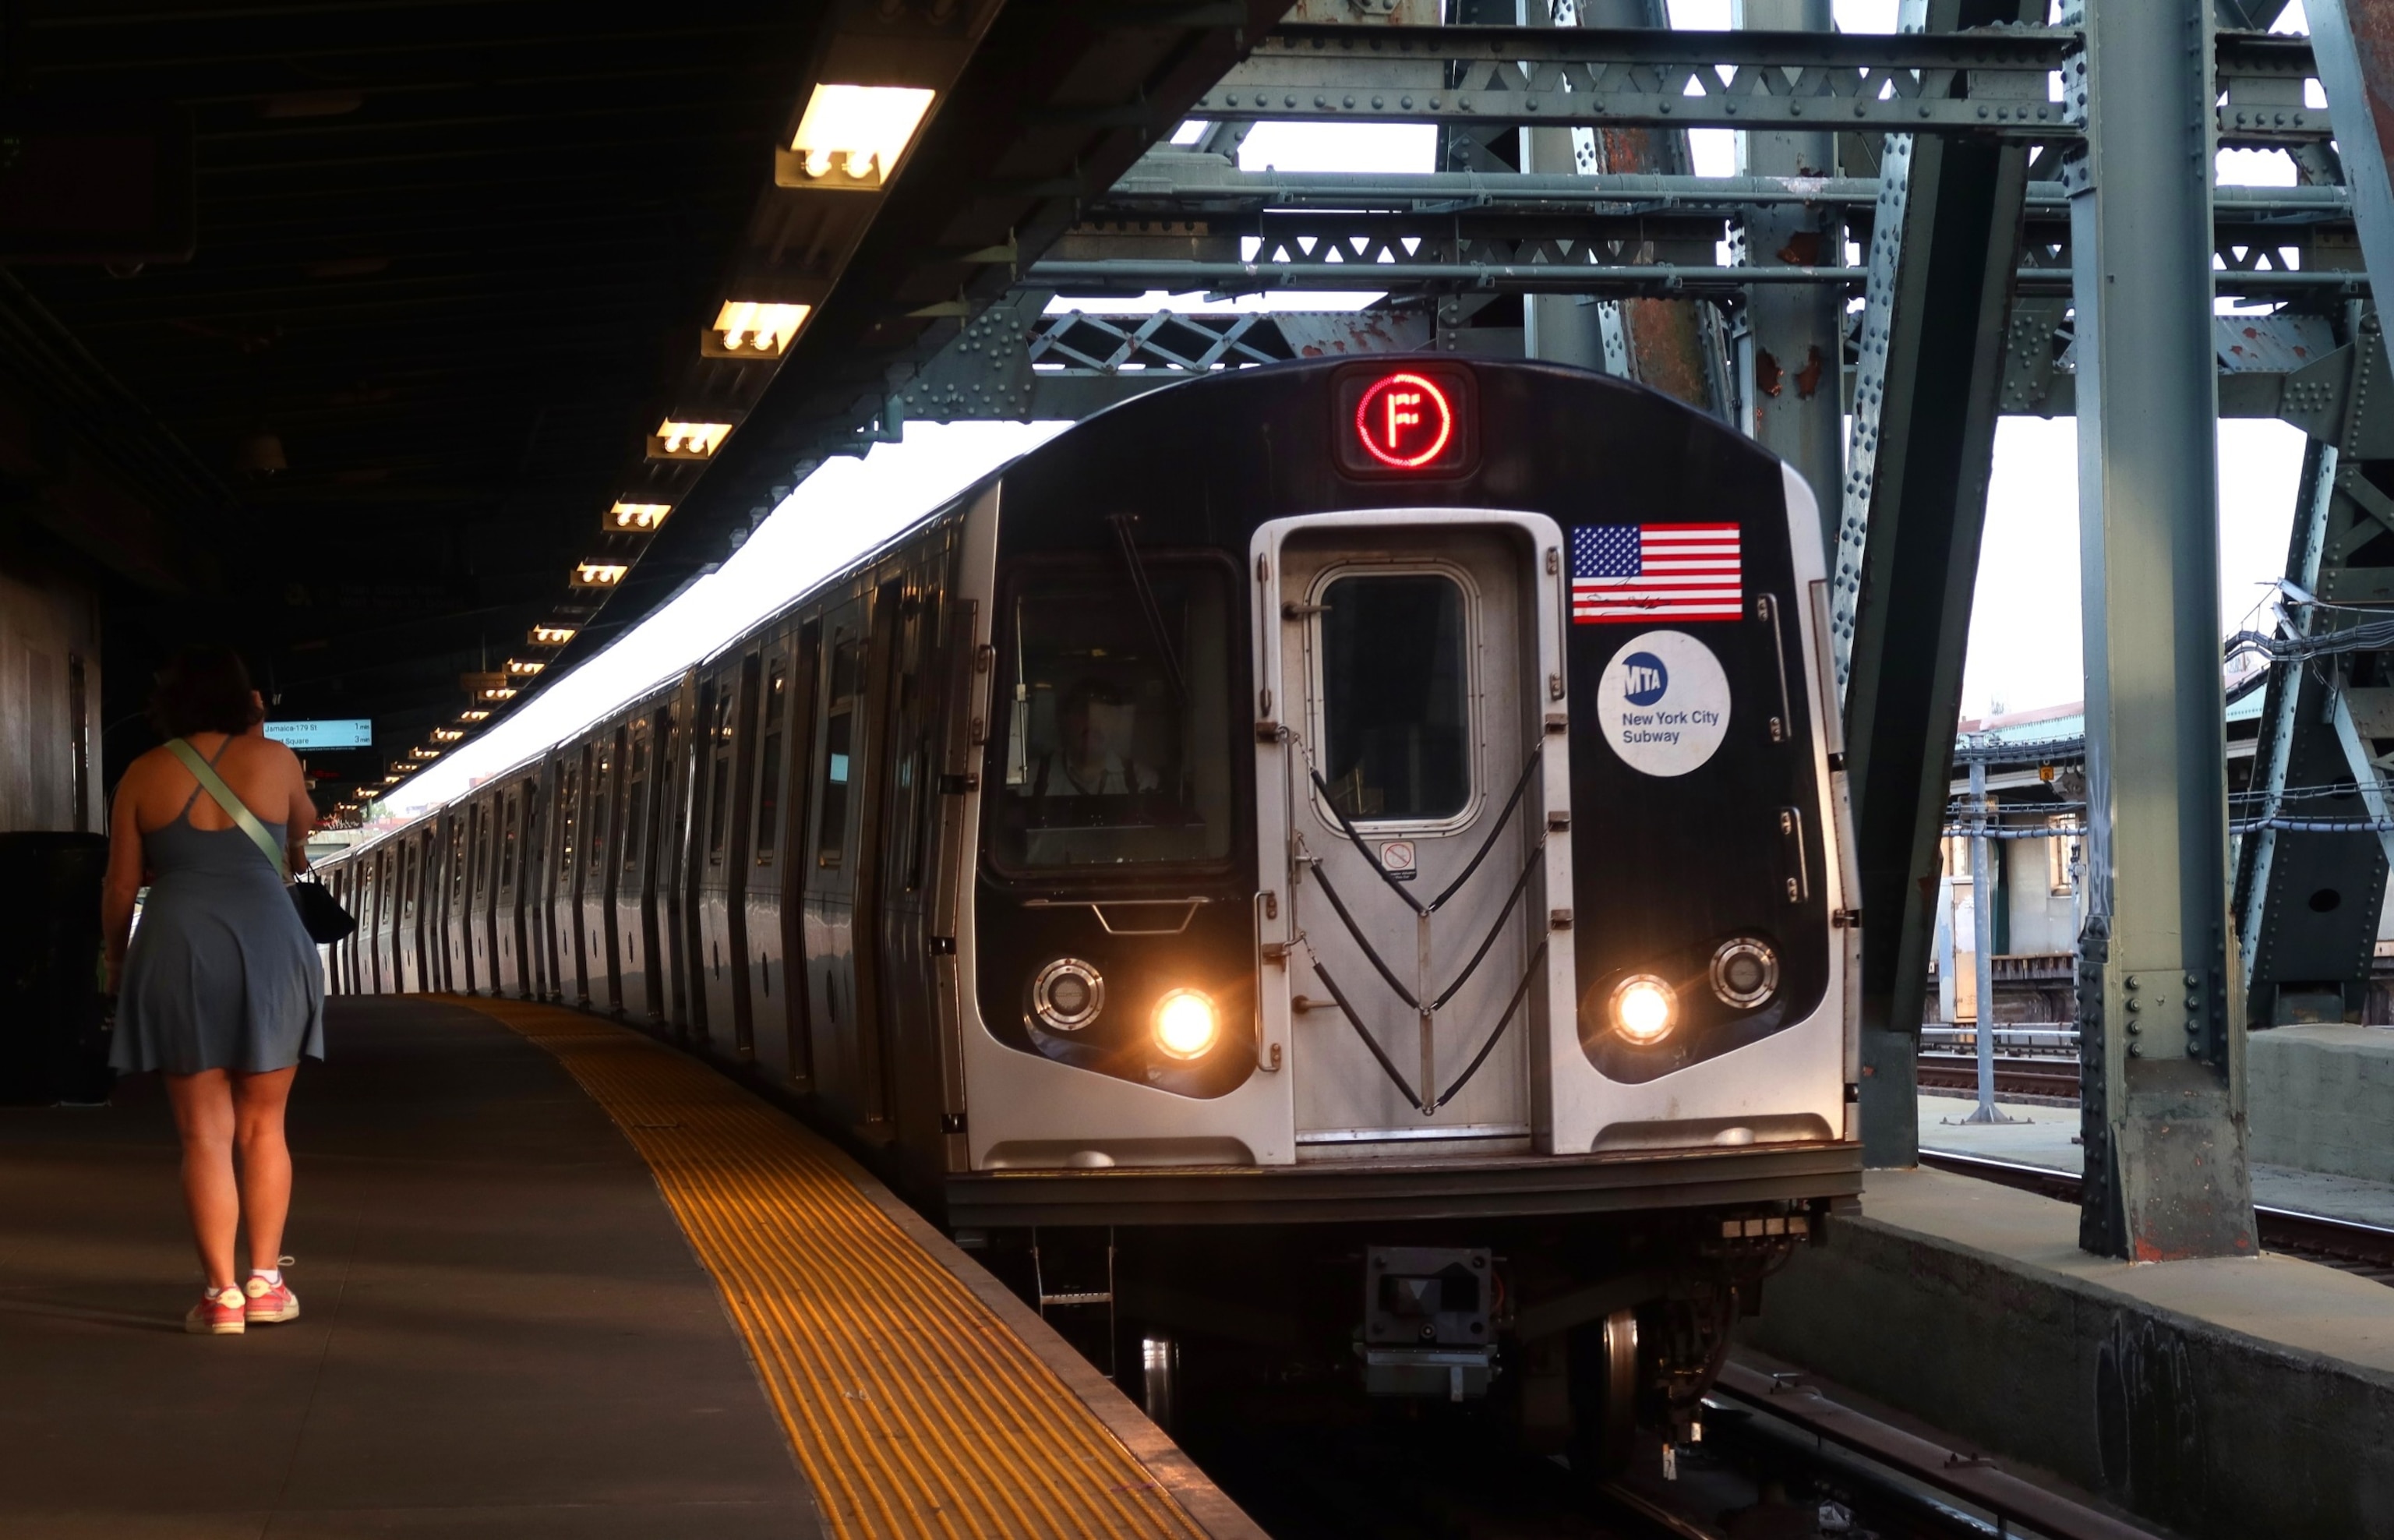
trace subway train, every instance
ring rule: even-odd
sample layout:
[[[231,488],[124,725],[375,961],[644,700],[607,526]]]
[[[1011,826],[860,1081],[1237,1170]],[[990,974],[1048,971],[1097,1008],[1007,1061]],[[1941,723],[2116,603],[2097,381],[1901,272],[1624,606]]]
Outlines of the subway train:
[[[1800,477],[1723,423],[1634,383],[1540,363],[1404,355],[1273,364],[1189,380],[1104,411],[1006,465],[663,686],[463,796],[320,864],[362,928],[326,956],[336,993],[462,992],[552,1001],[615,1018],[707,1057],[841,1140],[963,1244],[979,1249],[1161,1416],[1206,1374],[1314,1372],[1357,1393],[1470,1403],[1462,1415],[1513,1417],[1531,1444],[1616,1462],[1638,1422],[1678,1439],[1765,1276],[1859,1191],[1854,909],[1819,511]]]

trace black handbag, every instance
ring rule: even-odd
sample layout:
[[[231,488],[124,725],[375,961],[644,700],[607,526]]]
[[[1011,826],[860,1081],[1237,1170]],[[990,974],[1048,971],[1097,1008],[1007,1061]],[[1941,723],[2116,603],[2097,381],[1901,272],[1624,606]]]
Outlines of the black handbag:
[[[294,880],[288,888],[304,929],[318,945],[336,944],[349,939],[359,928],[359,922],[321,882],[309,877]]]
[[[317,945],[330,945],[345,941],[358,929],[359,923],[321,883],[312,879],[293,880],[288,874],[285,854],[262,823],[202,756],[185,740],[177,738],[167,745],[225,812],[247,834],[285,882],[304,930]]]

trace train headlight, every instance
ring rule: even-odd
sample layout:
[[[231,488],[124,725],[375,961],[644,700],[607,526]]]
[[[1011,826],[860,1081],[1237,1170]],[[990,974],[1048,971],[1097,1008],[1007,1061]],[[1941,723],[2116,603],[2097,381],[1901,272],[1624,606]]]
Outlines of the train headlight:
[[[1735,1008],[1749,1008],[1761,1005],[1776,992],[1779,980],[1779,964],[1772,947],[1755,938],[1737,938],[1722,943],[1714,953],[1709,970],[1712,988],[1722,1003]]]
[[[1611,1013],[1615,1028],[1632,1043],[1643,1046],[1658,1042],[1673,1029],[1677,1014],[1676,993],[1668,983],[1655,976],[1639,974],[1625,978],[1611,993]]]
[[[1074,1032],[1088,1025],[1102,1011],[1105,981],[1095,965],[1071,956],[1053,960],[1036,974],[1032,986],[1032,1008],[1043,1025],[1059,1032]]]
[[[1175,1059],[1195,1060],[1213,1048],[1219,1034],[1218,1014],[1211,998],[1199,991],[1185,988],[1170,991],[1160,1000],[1154,1011],[1153,1033],[1158,1048]]]

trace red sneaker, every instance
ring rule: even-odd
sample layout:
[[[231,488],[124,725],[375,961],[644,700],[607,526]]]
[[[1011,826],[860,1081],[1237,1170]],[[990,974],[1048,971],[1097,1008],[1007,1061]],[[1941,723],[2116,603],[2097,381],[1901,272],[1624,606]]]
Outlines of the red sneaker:
[[[244,1285],[245,1301],[244,1311],[246,1323],[252,1324],[280,1323],[296,1319],[300,1313],[299,1302],[285,1282],[271,1282],[253,1275]]]
[[[245,1302],[243,1291],[236,1287],[229,1286],[221,1290],[208,1290],[186,1316],[186,1332],[197,1335],[240,1335],[245,1330]]]

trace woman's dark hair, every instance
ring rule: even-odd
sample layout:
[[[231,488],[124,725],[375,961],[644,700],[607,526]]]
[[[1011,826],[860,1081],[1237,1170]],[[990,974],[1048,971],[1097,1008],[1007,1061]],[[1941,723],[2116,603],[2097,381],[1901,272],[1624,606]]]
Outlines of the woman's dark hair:
[[[164,738],[186,737],[196,732],[244,733],[262,717],[248,673],[240,656],[228,646],[193,646],[183,649],[158,673],[148,713],[151,726]]]

